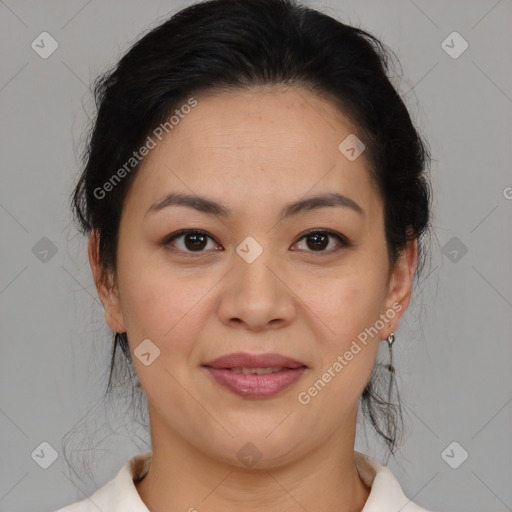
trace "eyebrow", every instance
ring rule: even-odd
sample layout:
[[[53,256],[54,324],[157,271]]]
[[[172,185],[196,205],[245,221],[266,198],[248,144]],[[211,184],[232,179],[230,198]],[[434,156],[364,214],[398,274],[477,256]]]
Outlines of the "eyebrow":
[[[145,215],[152,213],[156,213],[168,207],[175,206],[181,206],[188,207],[207,214],[228,217],[233,214],[232,210],[224,205],[206,197],[181,193],[169,193],[150,207]],[[323,193],[311,197],[287,204],[283,208],[280,213],[280,221],[300,213],[326,207],[342,207],[351,209],[361,215],[365,215],[364,210],[353,200],[339,193]]]

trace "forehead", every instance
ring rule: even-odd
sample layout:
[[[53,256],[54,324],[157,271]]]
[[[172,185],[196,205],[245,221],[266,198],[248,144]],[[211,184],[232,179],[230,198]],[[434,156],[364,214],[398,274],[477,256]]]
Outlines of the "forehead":
[[[175,123],[161,141],[155,138],[156,146],[144,159],[132,188],[137,190],[137,200],[148,207],[165,192],[179,191],[211,197],[225,203],[227,197],[234,210],[256,214],[263,203],[268,210],[274,202],[277,207],[285,203],[316,192],[336,191],[350,197],[366,210],[372,208],[376,192],[370,178],[364,153],[352,162],[340,150],[339,145],[358,130],[352,122],[330,102],[302,89],[272,87],[240,92],[225,92],[196,97],[197,105],[186,114],[174,118]]]

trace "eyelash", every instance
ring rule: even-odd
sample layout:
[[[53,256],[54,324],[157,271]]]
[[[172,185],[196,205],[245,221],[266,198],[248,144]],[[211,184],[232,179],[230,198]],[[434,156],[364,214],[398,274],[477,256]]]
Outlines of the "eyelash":
[[[311,253],[316,256],[316,255],[321,256],[325,254],[329,255],[337,252],[352,245],[346,237],[334,231],[327,229],[311,229],[301,235],[301,236],[295,243],[299,242],[303,239],[318,234],[326,234],[337,239],[340,244],[338,247],[330,250],[312,251],[305,251]],[[195,234],[204,236],[215,241],[207,232],[199,229],[184,229],[168,236],[163,240],[162,245],[166,246],[171,251],[189,255],[189,256],[196,257],[207,251],[183,251],[179,249],[172,248],[171,243],[179,237],[189,234]]]

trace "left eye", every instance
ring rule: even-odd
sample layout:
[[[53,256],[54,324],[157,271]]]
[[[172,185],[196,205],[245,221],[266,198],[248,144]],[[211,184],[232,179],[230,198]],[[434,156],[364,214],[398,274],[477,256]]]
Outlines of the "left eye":
[[[315,231],[311,231],[302,236],[298,243],[302,240],[309,240],[312,242],[306,242],[306,246],[313,252],[333,252],[349,245],[346,239],[341,235],[337,233],[333,232],[329,230],[317,230]],[[339,244],[338,249],[334,248],[334,250],[325,250],[329,245],[329,238],[334,238],[338,240]]]

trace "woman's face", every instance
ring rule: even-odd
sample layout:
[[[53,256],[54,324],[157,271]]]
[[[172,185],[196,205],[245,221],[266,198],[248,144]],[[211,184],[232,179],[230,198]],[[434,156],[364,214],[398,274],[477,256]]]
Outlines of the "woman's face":
[[[353,443],[358,400],[370,376],[380,342],[396,329],[409,300],[412,276],[416,265],[416,243],[410,244],[394,269],[390,269],[385,241],[382,199],[370,179],[364,152],[358,157],[351,138],[357,130],[331,103],[298,88],[271,88],[196,97],[197,103],[163,139],[144,159],[124,204],[119,234],[117,280],[112,291],[97,282],[110,328],[127,332],[135,368],[149,403],[154,449],[168,440],[195,448],[217,459],[242,466],[247,455],[262,456],[258,468],[287,463],[328,443]],[[211,370],[204,366],[219,357],[240,352],[252,355],[278,353],[306,367],[294,370],[288,367],[271,375],[243,375],[230,368],[250,364],[234,360],[223,365],[226,369]],[[188,206],[165,200],[170,193],[189,196]],[[91,263],[97,279],[96,244],[91,236]],[[181,234],[171,241],[169,236],[182,230],[203,230],[205,235]],[[325,198],[293,208],[289,206],[321,196]],[[327,194],[339,199],[325,202]],[[320,233],[304,235],[313,228]]]

